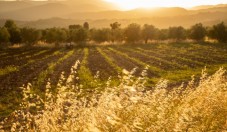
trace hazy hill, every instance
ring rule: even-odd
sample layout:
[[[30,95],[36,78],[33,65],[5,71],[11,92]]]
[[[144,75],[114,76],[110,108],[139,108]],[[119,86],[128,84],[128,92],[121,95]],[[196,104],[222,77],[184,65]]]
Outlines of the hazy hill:
[[[186,9],[177,7],[167,8],[141,9],[137,9],[126,11],[122,11],[118,10],[115,6],[105,2],[102,0],[70,0],[66,1],[54,1],[50,2],[44,1],[14,1],[8,2],[4,1],[0,1],[0,26],[2,26],[6,19],[12,19],[17,20],[18,26],[27,26],[41,28],[54,27],[66,27],[71,24],[81,24],[85,21],[89,22],[91,27],[109,27],[109,24],[116,21],[120,22],[123,27],[133,22],[141,24],[146,24],[144,23],[152,24],[160,28],[166,28],[170,26],[176,26],[180,25],[182,26],[189,27],[194,24],[200,22],[206,25],[212,25],[218,22],[225,21],[227,20],[227,5],[205,6],[199,6],[192,9]]]
[[[61,17],[65,18],[69,16],[67,15],[76,12],[95,12],[114,9],[114,6],[103,1],[97,0],[82,0],[84,1],[78,0],[70,0],[68,1],[54,1],[50,2],[46,1],[0,1],[0,14],[1,18],[6,19],[28,20],[32,20],[43,19],[54,17]]]
[[[4,18],[9,18],[19,20],[36,20],[42,18],[44,19],[47,18],[59,16],[70,12],[70,8],[67,6],[63,4],[59,3],[46,3],[46,4],[35,6],[25,8],[11,11],[6,12],[2,13],[0,13],[0,16]]]
[[[41,4],[43,4],[46,2],[37,2],[21,1],[0,1],[0,13],[8,12],[11,11],[21,9],[30,7]]]
[[[69,0],[65,2],[61,2],[73,8],[75,10],[73,11],[80,12],[84,12],[97,11],[95,12],[99,11],[110,10],[116,9],[118,8],[114,5],[110,3],[105,2],[102,0]]]
[[[191,8],[193,10],[197,10],[206,9],[220,7],[227,7],[227,4],[220,4],[216,5],[204,5],[198,6]]]
[[[22,27],[26,26],[38,28],[62,27],[68,27],[68,25],[73,24],[82,24],[86,21],[89,22],[90,26],[96,28],[109,27],[110,23],[116,22],[117,21],[121,23],[123,28],[124,27],[131,23],[137,23],[142,25],[145,24],[152,24],[159,28],[167,28],[170,26],[180,26],[189,27],[195,24],[196,23],[200,23],[200,22],[206,25],[207,27],[220,22],[223,21],[227,23],[227,17],[225,12],[222,13],[218,12],[208,13],[210,12],[207,13],[200,13],[192,15],[186,15],[170,17],[146,17],[142,18],[122,19],[86,19],[82,20],[76,19],[53,18],[36,20],[34,21],[16,21],[18,25]],[[3,26],[5,19],[0,19],[0,26]]]
[[[128,11],[124,11],[114,10],[112,10],[117,8],[107,3],[100,0],[84,0],[86,1],[70,0],[72,1],[62,2],[27,2],[19,2],[15,1],[15,3],[11,1],[12,2],[2,2],[4,6],[4,11],[0,11],[0,14],[1,18],[6,19],[12,19],[28,21],[32,20],[45,19],[54,17],[58,17],[70,19],[128,19],[146,17],[158,17],[156,16],[162,17],[182,15],[186,15],[189,12],[185,9],[176,7],[172,8],[168,8],[146,9],[137,9]],[[7,11],[6,12],[7,4],[5,3],[9,3],[9,10]],[[18,4],[19,3],[20,3],[18,7],[16,8],[12,8]]]

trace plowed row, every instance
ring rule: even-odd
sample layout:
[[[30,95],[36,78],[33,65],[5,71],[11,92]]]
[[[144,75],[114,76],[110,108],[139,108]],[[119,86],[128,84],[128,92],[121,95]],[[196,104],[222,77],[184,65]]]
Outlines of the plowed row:
[[[152,45],[138,45],[116,46],[94,47],[67,49],[55,49],[41,48],[25,49],[21,48],[17,49],[8,49],[0,52],[0,118],[7,115],[19,105],[22,96],[20,87],[29,82],[40,92],[44,92],[46,83],[49,81],[54,89],[63,71],[65,76],[65,77],[69,76],[71,67],[74,65],[77,60],[81,61],[81,68],[78,69],[78,76],[83,77],[76,83],[83,84],[88,84],[98,72],[100,76],[99,79],[100,83],[104,83],[110,76],[116,80],[123,69],[130,71],[134,68],[136,68],[135,76],[141,76],[141,72],[147,67],[147,70],[149,81],[148,85],[154,85],[160,78],[164,78],[170,80],[170,83],[174,85],[190,80],[192,74],[199,75],[206,65],[209,73],[211,73],[222,67],[227,68],[227,46],[220,45],[198,44],[154,44]]]

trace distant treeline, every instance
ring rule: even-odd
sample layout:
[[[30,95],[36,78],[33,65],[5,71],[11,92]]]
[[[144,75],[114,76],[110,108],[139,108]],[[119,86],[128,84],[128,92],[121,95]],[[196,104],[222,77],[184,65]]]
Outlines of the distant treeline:
[[[133,43],[143,41],[146,43],[153,40],[166,40],[183,41],[188,39],[196,41],[204,41],[206,37],[212,39],[216,40],[219,42],[227,42],[227,26],[223,22],[215,25],[211,27],[205,27],[200,23],[193,25],[190,29],[186,29],[182,26],[174,27],[170,27],[167,29],[159,29],[152,25],[146,24],[142,26],[138,24],[134,23],[130,24],[125,28],[121,28],[121,24],[117,22],[110,24],[110,28],[95,29],[95,28],[90,29],[88,21],[81,25],[71,25],[67,28],[58,28],[38,29],[26,27],[22,28],[18,27],[13,20],[6,20],[4,27],[0,27],[0,44],[2,45],[6,44],[10,45],[23,43],[29,46],[36,44],[39,41],[56,44],[56,46],[62,43],[69,43],[73,42],[77,44],[85,44],[88,42],[103,43],[101,42],[122,43],[122,42],[129,43]]]

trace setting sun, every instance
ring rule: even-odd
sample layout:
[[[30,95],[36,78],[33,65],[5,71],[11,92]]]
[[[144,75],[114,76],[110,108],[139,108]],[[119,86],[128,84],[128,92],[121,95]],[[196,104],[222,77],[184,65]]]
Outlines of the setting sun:
[[[197,1],[199,0],[105,0],[105,1],[113,3],[117,5],[121,8],[125,10],[137,8],[148,8],[165,7],[182,7],[189,8],[194,6],[203,5],[211,5],[223,3],[227,3],[227,0],[208,0],[210,1],[201,0]]]

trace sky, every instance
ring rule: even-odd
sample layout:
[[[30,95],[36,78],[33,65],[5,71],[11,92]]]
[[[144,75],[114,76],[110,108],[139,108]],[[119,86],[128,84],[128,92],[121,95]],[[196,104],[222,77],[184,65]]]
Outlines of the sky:
[[[226,4],[227,2],[227,0],[103,0],[109,2],[116,4],[121,8],[127,10],[127,9],[140,8],[144,8],[161,7],[181,7],[188,8],[200,5],[209,5]]]

